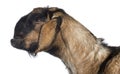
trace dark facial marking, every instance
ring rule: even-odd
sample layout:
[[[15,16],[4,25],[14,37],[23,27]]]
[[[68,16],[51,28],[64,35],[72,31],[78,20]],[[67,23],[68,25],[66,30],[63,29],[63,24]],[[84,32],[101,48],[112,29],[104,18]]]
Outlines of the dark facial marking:
[[[57,56],[57,51],[60,49],[56,46],[53,46],[52,48],[47,51],[45,51],[52,55]]]
[[[25,50],[26,51],[32,55],[35,55],[35,51],[37,50],[38,46],[38,42],[31,43],[29,46],[31,47],[27,48],[26,47],[26,46],[24,38],[33,30],[34,30],[35,25],[34,22],[39,22],[37,21],[41,22],[39,21],[45,22],[49,14],[50,19],[52,19],[53,14],[57,12],[61,12],[65,13],[62,9],[58,9],[55,11],[49,11],[49,8],[44,8],[46,9],[41,10],[41,12],[36,13],[32,13],[32,12],[27,15],[22,17],[17,23],[15,27],[14,37],[15,38],[11,39],[11,45],[16,48]],[[56,31],[57,33],[60,29],[60,27],[62,22],[62,18],[60,17],[58,17],[54,18],[57,19],[56,23],[57,21]],[[55,47],[53,51],[57,49]]]
[[[11,39],[11,45],[16,48],[20,49],[24,49],[25,45],[24,41],[21,39]]]
[[[38,46],[38,43],[36,42],[32,43],[31,43],[29,48],[28,51],[29,53],[33,53],[37,50]]]
[[[35,22],[39,21],[39,20],[44,22],[45,21],[47,17],[47,13],[32,13],[31,15],[30,13],[29,20],[28,19],[30,25],[31,24],[33,23],[34,20]]]
[[[15,29],[15,33],[14,38],[18,38],[19,37],[23,38],[25,36],[33,30],[35,26],[36,25],[32,23],[35,22],[37,22],[39,20],[45,22],[45,21],[47,17],[47,10],[45,9],[40,13],[31,13],[27,15],[22,17],[18,22],[16,25]]]
[[[57,24],[56,31],[59,31],[60,29],[60,27],[62,23],[62,19],[59,15],[59,17],[56,17],[57,21]]]
[[[20,38],[23,38],[24,34],[23,36],[24,33],[25,35],[24,30],[26,23],[26,21],[28,16],[27,15],[23,17],[17,22],[17,23],[15,27],[14,34],[14,38],[18,38],[16,39]]]
[[[104,70],[105,70],[105,66],[106,66],[109,60],[110,60],[120,53],[120,47],[107,46],[106,47],[110,49],[111,53],[106,59],[106,61],[105,59],[101,65],[100,66],[100,70],[99,68],[98,74],[103,74]]]

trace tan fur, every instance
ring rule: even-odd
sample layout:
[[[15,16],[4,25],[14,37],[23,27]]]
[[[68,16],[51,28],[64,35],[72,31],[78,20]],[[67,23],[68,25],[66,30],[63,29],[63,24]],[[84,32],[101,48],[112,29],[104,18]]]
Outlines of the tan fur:
[[[67,14],[65,14],[61,12],[57,12],[55,13],[54,13],[51,20],[47,19],[47,21],[43,26],[41,30],[39,43],[39,47],[36,51],[36,53],[40,52],[41,51],[46,51],[53,47],[57,47],[59,49],[53,54],[56,56],[60,58],[65,64],[68,69],[70,74],[97,74],[98,70],[99,70],[100,66],[107,57],[109,56],[110,52],[108,48],[101,45],[101,40],[97,39],[93,34],[80,23]],[[120,74],[120,54],[119,54],[107,63],[104,74]],[[55,17],[59,17],[59,15],[62,19],[62,23],[60,27],[60,31],[57,33],[56,34],[55,30],[57,23]],[[30,33],[29,38],[26,37],[27,40],[28,38],[28,41],[32,39],[34,41],[33,39],[37,39],[39,38],[35,37],[39,35],[38,32],[34,32],[34,31]],[[33,13],[40,13],[42,8],[37,8],[33,10]],[[54,11],[58,9],[59,8],[49,8],[49,11]],[[49,17],[49,14],[48,15]],[[29,45],[29,42],[28,43]]]
[[[48,49],[48,48],[54,39],[54,38],[56,34],[55,27],[56,29],[57,22],[56,24],[56,19],[51,20],[50,22],[48,22],[45,24],[44,25],[41,30],[40,38],[39,45],[40,43],[39,47],[40,45],[39,49],[41,49],[36,51],[36,52],[40,51],[44,49]]]
[[[60,33],[62,37],[63,38],[57,41],[59,41],[63,39],[64,39],[65,43],[65,47],[61,46],[62,45],[56,45],[60,47],[60,46],[64,48],[59,49],[62,50],[58,52],[59,55],[65,64],[68,68],[69,70],[70,68],[70,74],[97,74],[97,72],[101,63],[104,61],[109,54],[109,52],[107,48],[105,48],[98,44],[98,42],[97,42],[95,37],[91,35],[91,33],[82,25],[69,16],[68,15],[66,16],[67,15],[63,16],[63,22],[61,26],[61,31]],[[58,44],[57,42],[56,44]],[[61,55],[60,53],[61,51]]]
[[[105,74],[120,74],[120,52],[118,55],[113,58],[113,59],[109,61],[107,65],[105,70]]]
[[[27,48],[29,48],[31,43],[33,42],[37,42],[38,38],[38,32],[37,32],[33,30],[33,31],[28,34],[25,38],[26,49]]]

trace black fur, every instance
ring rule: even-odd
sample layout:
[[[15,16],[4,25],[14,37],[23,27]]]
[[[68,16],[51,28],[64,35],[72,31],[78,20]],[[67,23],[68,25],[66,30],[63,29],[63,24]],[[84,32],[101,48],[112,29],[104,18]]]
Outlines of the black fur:
[[[105,67],[107,64],[109,60],[110,60],[120,53],[120,47],[107,46],[104,44],[103,45],[105,46],[110,50],[111,54],[107,57],[105,61],[103,61],[103,62],[100,66],[100,68],[98,72],[98,74],[103,74],[104,72]]]
[[[59,15],[59,17],[56,17],[57,21],[56,31],[58,31],[56,32],[60,31],[60,28],[62,23],[62,19]]]
[[[31,48],[27,49],[28,53],[34,56],[36,56],[36,53],[35,52],[38,48],[38,44],[39,43],[35,42],[31,44],[30,43],[30,47]]]
[[[31,13],[27,15],[22,17],[18,22],[16,25],[15,29],[15,33],[14,38],[20,38],[18,37],[22,38],[32,31],[34,29],[35,25],[33,22],[37,22],[39,20],[44,22],[46,20],[48,11],[45,9],[41,12],[43,13]]]
[[[35,26],[35,22],[42,21],[42,22],[46,22],[46,20],[49,14],[50,19],[52,20],[53,19],[57,19],[56,33],[56,35],[58,31],[59,32],[62,21],[62,18],[60,17],[52,18],[53,14],[57,12],[60,12],[65,13],[64,10],[60,9],[58,9],[55,11],[49,11],[49,8],[42,8],[40,12],[32,13],[32,12],[22,17],[17,23],[15,27],[14,33],[14,37],[15,38],[11,39],[11,43],[13,47],[15,47],[19,49],[22,49],[26,51],[31,54],[34,54],[35,51],[38,47],[38,43],[40,42],[35,42],[31,43],[29,48],[25,48],[26,44],[25,46],[25,42],[24,39],[26,35],[27,37],[27,33],[28,34],[33,30],[36,25]],[[39,38],[38,39],[39,41]]]
[[[46,20],[48,13],[49,15],[49,17],[52,18],[53,14],[56,12],[60,12],[65,13],[64,10],[60,9],[57,10],[52,12],[53,11],[49,11],[47,7],[46,9],[43,9],[41,13],[31,13],[27,15],[22,17],[18,22],[16,25],[15,29],[15,33],[14,38],[22,38],[26,35],[32,31],[35,26],[33,23],[33,22],[37,22],[39,20],[44,22]],[[60,21],[62,20],[59,18],[58,17],[58,21],[56,22],[61,23]]]
[[[47,10],[44,10],[40,13],[31,13],[29,16],[29,20],[28,20],[31,25],[33,21],[37,22],[39,20],[45,22],[45,21],[47,17]]]
[[[45,51],[54,56],[58,56],[57,52],[59,51],[59,47],[55,46],[52,47],[52,48],[47,51]]]
[[[20,49],[24,49],[25,45],[24,41],[22,40],[24,39],[11,39],[11,43],[13,47]]]
[[[14,37],[15,39],[22,38],[26,35],[25,29],[26,31],[25,27],[26,29],[26,22],[28,15],[24,16],[17,22],[17,23],[15,27],[14,33]]]

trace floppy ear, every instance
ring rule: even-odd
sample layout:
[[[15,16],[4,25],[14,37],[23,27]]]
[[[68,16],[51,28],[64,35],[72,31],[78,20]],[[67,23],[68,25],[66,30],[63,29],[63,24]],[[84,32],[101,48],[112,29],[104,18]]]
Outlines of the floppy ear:
[[[56,17],[54,18],[48,22],[43,25],[40,33],[40,35],[39,39],[40,37],[39,42],[39,47],[37,51],[37,52],[40,51],[47,49],[51,46],[55,39],[58,32],[59,32],[61,23],[62,23],[62,18],[60,17]]]

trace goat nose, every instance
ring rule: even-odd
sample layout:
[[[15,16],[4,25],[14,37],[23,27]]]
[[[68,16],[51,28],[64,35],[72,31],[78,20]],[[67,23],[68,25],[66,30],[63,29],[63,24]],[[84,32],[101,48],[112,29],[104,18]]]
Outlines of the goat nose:
[[[11,44],[14,48],[16,43],[15,39],[11,39]]]

